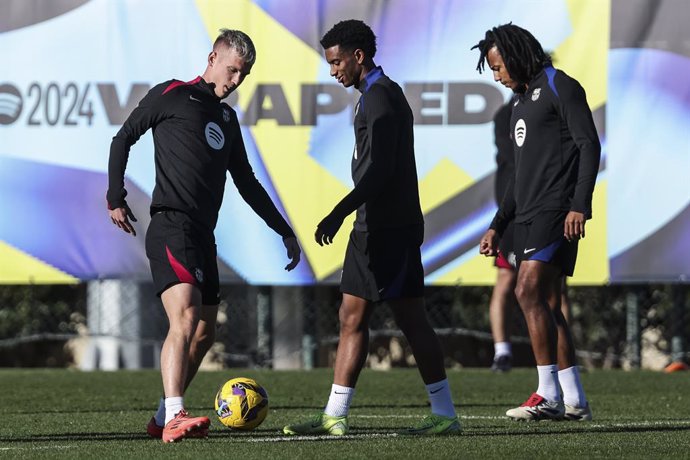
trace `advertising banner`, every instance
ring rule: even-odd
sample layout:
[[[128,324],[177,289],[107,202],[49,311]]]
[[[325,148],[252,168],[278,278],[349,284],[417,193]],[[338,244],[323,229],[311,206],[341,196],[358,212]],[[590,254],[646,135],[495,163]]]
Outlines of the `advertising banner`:
[[[350,164],[354,141],[352,122],[359,92],[344,88],[331,77],[318,39],[337,21],[356,17],[368,23],[377,35],[376,63],[402,87],[415,116],[415,146],[421,203],[425,218],[424,264],[427,284],[468,285],[491,284],[496,280],[492,260],[479,255],[478,242],[496,211],[494,192],[495,154],[492,115],[512,94],[476,68],[479,52],[471,49],[490,27],[510,22],[530,30],[554,57],[554,65],[578,80],[586,90],[602,144],[602,161],[594,196],[593,219],[587,223],[587,237],[582,241],[573,283],[600,284],[611,281],[678,280],[690,273],[690,156],[690,84],[684,76],[690,71],[690,33],[679,24],[690,8],[685,1],[524,0],[346,1],[338,0],[139,0],[82,0],[34,1],[11,0],[0,3],[0,210],[0,283],[64,283],[103,278],[150,279],[144,244],[155,174],[150,131],[132,147],[126,172],[127,200],[138,219],[136,239],[111,225],[105,203],[109,142],[149,88],[172,78],[188,82],[203,73],[213,41],[221,28],[239,29],[250,35],[257,48],[257,62],[241,87],[226,100],[238,114],[250,162],[257,177],[295,231],[304,251],[299,268],[285,273],[286,255],[282,241],[245,203],[229,179],[216,231],[221,279],[226,282],[298,285],[338,282],[353,215],[348,218],[331,246],[319,247],[313,237],[316,225],[352,187]]]

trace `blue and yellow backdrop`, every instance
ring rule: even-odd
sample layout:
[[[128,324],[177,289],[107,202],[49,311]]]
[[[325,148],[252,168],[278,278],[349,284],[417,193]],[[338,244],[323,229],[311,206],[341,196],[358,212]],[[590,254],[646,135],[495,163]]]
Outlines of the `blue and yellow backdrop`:
[[[101,278],[149,278],[143,240],[154,177],[152,138],[148,133],[132,150],[127,170],[128,200],[139,220],[135,239],[112,226],[104,206],[109,143],[123,121],[150,87],[169,78],[190,80],[203,72],[210,47],[220,28],[242,29],[254,39],[259,55],[251,74],[229,102],[238,110],[251,162],[257,175],[297,233],[305,253],[298,270],[286,274],[283,243],[244,203],[229,180],[216,234],[223,280],[262,284],[307,284],[338,281],[350,219],[330,247],[321,248],[312,241],[315,225],[350,188],[349,164],[354,140],[351,123],[357,95],[340,87],[330,76],[318,40],[337,20],[359,18],[371,25],[378,37],[377,63],[403,87],[414,111],[419,184],[427,228],[423,257],[429,284],[491,284],[495,278],[491,261],[478,255],[477,245],[495,210],[492,179],[495,170],[492,115],[510,94],[476,69],[478,53],[470,50],[488,28],[511,21],[530,30],[555,57],[556,66],[579,80],[586,90],[603,145],[602,163],[594,198],[594,216],[581,247],[574,283],[588,284],[612,282],[687,280],[690,268],[690,90],[690,34],[684,24],[690,9],[686,1],[604,0],[431,0],[347,1],[323,0],[82,0],[36,1],[8,0],[0,8],[0,283],[66,283]]]

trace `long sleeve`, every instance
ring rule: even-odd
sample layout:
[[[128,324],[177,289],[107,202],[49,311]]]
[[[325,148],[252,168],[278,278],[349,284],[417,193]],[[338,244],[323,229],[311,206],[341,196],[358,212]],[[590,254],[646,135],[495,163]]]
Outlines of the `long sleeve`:
[[[491,223],[489,228],[496,230],[499,235],[502,236],[509,223],[515,218],[516,206],[514,193],[515,179],[511,177],[506,187],[505,194],[502,199],[499,207]]]
[[[124,206],[127,193],[124,184],[124,177],[130,149],[147,130],[155,125],[166,116],[160,111],[158,101],[164,83],[151,89],[129,116],[111,142],[108,166],[108,188],[106,196],[109,209],[115,209]]]
[[[367,136],[370,141],[371,161],[366,171],[351,191],[335,207],[332,213],[340,218],[344,218],[365,203],[381,193],[396,170],[396,154],[398,150],[399,134],[399,119],[389,101],[384,89],[375,87],[366,94],[366,103],[365,107],[367,123]]]
[[[562,118],[566,121],[570,133],[579,151],[579,160],[577,181],[572,202],[571,210],[583,213],[588,218],[592,218],[592,197],[600,162],[601,146],[591,112],[586,100],[585,90],[578,84],[573,85],[565,85],[564,89],[558,88],[560,93]]]

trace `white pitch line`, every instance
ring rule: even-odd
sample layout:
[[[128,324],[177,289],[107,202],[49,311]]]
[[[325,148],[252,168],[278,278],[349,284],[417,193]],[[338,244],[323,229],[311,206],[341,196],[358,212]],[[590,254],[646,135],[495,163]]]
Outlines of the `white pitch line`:
[[[682,420],[678,421],[644,421],[628,423],[595,424],[587,424],[586,426],[597,428],[609,428],[614,427],[619,428],[628,428],[637,427],[641,428],[653,426],[664,426],[677,425],[690,426],[690,420]]]
[[[234,437],[228,438],[235,442],[259,443],[264,442],[295,442],[299,441],[348,440],[375,439],[394,438],[399,437],[402,439],[413,439],[407,436],[403,436],[395,432],[380,432],[376,433],[370,433],[352,434],[340,436],[333,436],[315,435],[311,436],[299,435],[287,435],[267,437]],[[686,426],[690,426],[690,420],[684,420],[674,421],[652,421],[624,422],[604,424],[600,423],[594,424],[587,422],[576,422],[575,425],[585,428],[586,427],[598,429],[623,428],[641,428],[657,426],[672,426],[677,425]],[[53,445],[47,446],[34,446],[0,447],[0,451],[58,449],[66,449],[80,447],[75,445]],[[409,418],[418,416],[406,415],[390,416],[376,415],[359,415],[352,418]],[[507,417],[487,416],[461,416],[461,418],[470,419],[487,419],[491,420],[498,419],[508,420]],[[466,432],[464,437],[472,436],[471,432]],[[572,432],[576,434],[577,430]]]
[[[311,436],[299,435],[289,435],[269,437],[255,437],[243,439],[235,438],[232,441],[257,443],[266,442],[290,442],[305,441],[328,440],[352,440],[371,439],[392,438],[399,437],[402,439],[413,439],[410,437],[393,432],[387,433],[372,433],[352,434],[340,436],[331,436],[315,435]],[[576,425],[581,427],[600,428],[605,429],[614,427],[619,428],[641,428],[653,426],[668,426],[677,425],[690,426],[690,420],[685,421],[657,421],[651,422],[645,421],[629,423],[593,424],[585,422],[577,422]],[[496,419],[500,418],[508,420],[506,417],[480,416],[476,416],[476,418]],[[364,415],[360,415],[359,418],[367,418],[382,417],[384,416]],[[472,433],[466,433],[463,437],[472,436]],[[577,431],[572,432],[577,434]]]
[[[406,419],[420,419],[423,417],[419,415],[359,415],[353,414],[349,417],[356,418],[379,419],[391,418]],[[460,415],[459,417],[462,419],[474,419],[489,420],[493,420],[508,419],[504,416],[474,416]]]
[[[303,441],[326,440],[344,440],[384,438],[391,438],[401,436],[397,433],[366,433],[362,434],[355,434],[336,436],[314,435],[310,436],[300,435],[288,435],[272,437],[250,438],[245,439],[242,441],[251,442],[284,442]]]
[[[21,450],[33,450],[54,449],[62,449],[75,448],[79,446],[73,445],[52,445],[50,446],[28,446],[6,447],[0,447],[0,451]]]
[[[593,424],[585,421],[582,426],[587,426],[597,428],[624,427],[635,427],[654,426],[656,425],[661,426],[678,424],[683,425],[690,425],[690,420],[670,421],[645,421],[644,420],[637,422],[621,422],[606,424]],[[350,415],[351,418],[376,419],[394,418],[403,419],[420,418],[420,415],[412,415],[406,414],[404,415]],[[512,421],[506,416],[493,416],[471,415],[459,415],[459,419],[470,420],[501,420]]]

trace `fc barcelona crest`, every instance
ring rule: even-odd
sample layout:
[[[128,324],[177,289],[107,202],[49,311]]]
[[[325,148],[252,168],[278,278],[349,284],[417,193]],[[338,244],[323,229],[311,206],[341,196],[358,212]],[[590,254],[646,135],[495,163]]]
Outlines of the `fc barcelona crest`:
[[[533,90],[532,95],[531,97],[532,101],[536,101],[539,99],[540,95],[541,88],[537,88]]]

